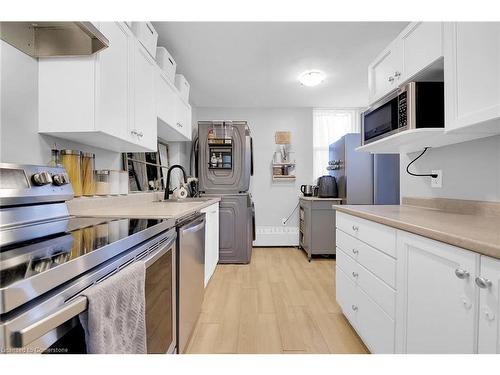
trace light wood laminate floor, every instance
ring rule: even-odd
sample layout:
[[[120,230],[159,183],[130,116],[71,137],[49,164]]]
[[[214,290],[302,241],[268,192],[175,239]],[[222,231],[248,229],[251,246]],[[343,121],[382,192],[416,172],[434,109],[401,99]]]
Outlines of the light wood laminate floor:
[[[303,251],[292,248],[254,248],[251,263],[247,265],[218,265],[206,290],[201,314],[186,353],[258,353],[263,354],[286,353],[367,353],[368,351],[342,313],[335,297],[335,259],[314,259],[309,263]]]

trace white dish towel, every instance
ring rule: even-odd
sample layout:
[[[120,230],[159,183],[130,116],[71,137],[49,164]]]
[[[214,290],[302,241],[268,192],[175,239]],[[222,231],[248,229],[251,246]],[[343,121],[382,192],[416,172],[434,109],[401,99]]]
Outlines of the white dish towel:
[[[141,354],[146,353],[145,297],[145,265],[143,261],[138,261],[126,267],[107,279],[91,287],[82,293],[88,300],[88,307],[86,312],[80,315],[80,320],[85,332],[87,352],[93,354]]]

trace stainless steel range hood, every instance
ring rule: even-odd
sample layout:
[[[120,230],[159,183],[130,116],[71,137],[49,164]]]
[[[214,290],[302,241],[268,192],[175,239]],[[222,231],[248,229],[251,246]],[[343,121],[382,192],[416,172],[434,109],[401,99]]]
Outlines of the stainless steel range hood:
[[[34,57],[52,57],[92,55],[108,47],[109,43],[108,39],[90,22],[0,22],[0,38],[25,53]]]

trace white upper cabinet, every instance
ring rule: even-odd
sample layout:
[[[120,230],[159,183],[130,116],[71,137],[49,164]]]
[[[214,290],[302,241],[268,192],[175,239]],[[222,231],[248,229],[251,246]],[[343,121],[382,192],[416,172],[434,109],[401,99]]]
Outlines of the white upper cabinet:
[[[479,308],[479,330],[478,353],[495,353],[500,354],[500,326],[499,322],[500,316],[500,260],[491,258],[485,256],[481,256],[481,264],[479,276],[476,279],[476,284],[480,291]]]
[[[174,85],[168,79],[165,74],[158,68],[157,78],[155,83],[156,101],[156,108],[158,120],[158,136],[163,139],[169,141],[190,141],[192,129],[191,118],[191,106],[183,101]]]
[[[180,130],[180,131],[187,140],[191,140],[192,136],[191,131],[192,133],[192,125],[191,123],[192,119],[191,106],[184,102],[178,95],[176,102],[176,125]]]
[[[445,86],[446,129],[451,131],[462,130],[471,132],[500,133],[500,22],[456,22],[458,23],[445,23],[444,36],[445,58],[444,62]]]
[[[136,139],[135,142],[150,150],[157,151],[157,136],[155,90],[154,86],[155,72],[155,63],[149,54],[136,39],[133,54],[134,58],[133,67],[133,96],[134,100],[133,113],[133,122],[130,126],[130,134]]]
[[[397,286],[396,342],[397,352],[406,353],[455,353],[475,353],[477,332],[476,326],[478,289],[475,285],[474,280],[479,262],[478,254],[439,242],[404,232],[398,230]]]
[[[443,40],[442,35],[443,24],[439,22],[413,22],[408,25],[388,47],[382,51],[372,63],[368,66],[369,88],[369,102],[372,103],[383,97],[430,66],[434,62],[443,56]]]
[[[399,47],[399,41],[395,40],[381,53],[377,57],[368,67],[369,91],[369,99],[370,103],[374,102],[392,91],[398,87],[402,74],[402,64],[401,51]]]
[[[402,49],[403,69],[403,81],[407,81],[429,66],[434,62],[443,56],[443,45],[442,41],[443,27],[443,23],[439,22],[412,22],[400,35],[400,48]]]
[[[101,23],[100,31],[107,37],[110,42],[110,47],[105,49],[95,57],[96,76],[95,83],[97,88],[95,104],[96,106],[96,127],[108,133],[124,139],[128,138],[129,115],[130,97],[129,92],[130,50],[131,46],[130,39],[130,33],[125,24],[106,22]]]
[[[158,76],[155,81],[156,103],[157,113],[157,117],[167,125],[164,126],[171,126],[175,125],[176,95],[175,89],[166,76],[159,68],[157,71]]]
[[[39,132],[106,149],[122,152],[156,151],[156,128],[152,68],[151,62],[137,57],[137,48],[135,39],[126,24],[121,22],[102,22],[99,27],[110,41],[110,47],[95,55],[86,57],[55,58],[39,59]],[[130,132],[136,128],[143,133],[142,137]]]

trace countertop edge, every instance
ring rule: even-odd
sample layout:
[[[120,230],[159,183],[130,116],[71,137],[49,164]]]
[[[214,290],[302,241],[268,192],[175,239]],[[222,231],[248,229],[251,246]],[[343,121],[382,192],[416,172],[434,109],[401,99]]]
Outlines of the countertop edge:
[[[341,212],[372,221],[398,229],[402,230],[444,243],[475,252],[479,254],[485,255],[493,258],[500,259],[500,246],[496,246],[490,243],[486,243],[472,239],[460,238],[451,234],[409,223],[372,214],[361,211],[351,208],[346,208],[341,205],[337,206],[335,204],[332,208]]]
[[[93,216],[98,217],[121,218],[127,218],[150,219],[170,219],[175,220],[182,217],[192,214],[194,212],[199,211],[203,209],[221,201],[221,198],[213,198],[203,202],[199,202],[199,205],[193,208],[187,209],[180,214],[172,215],[164,214],[160,215],[148,214],[147,215],[141,214],[122,214],[115,212],[107,213],[103,214],[99,213],[95,213],[95,209],[89,208],[70,213],[75,216]],[[128,208],[133,210],[133,207]]]

